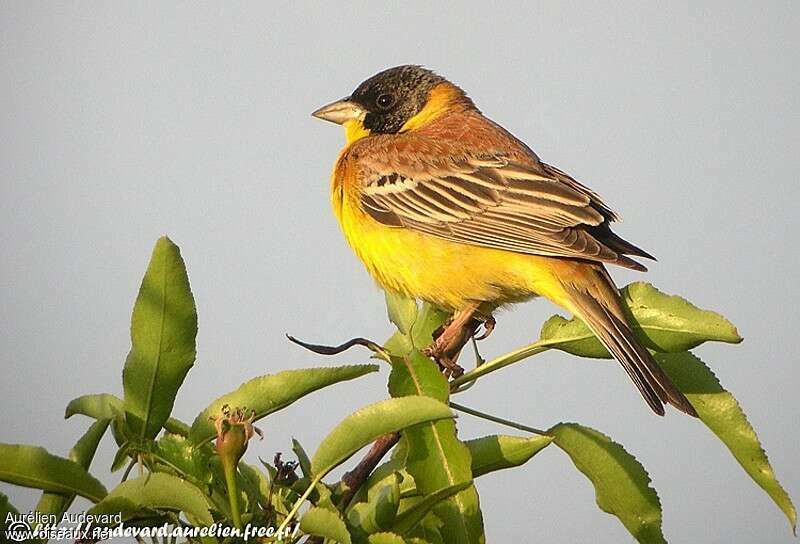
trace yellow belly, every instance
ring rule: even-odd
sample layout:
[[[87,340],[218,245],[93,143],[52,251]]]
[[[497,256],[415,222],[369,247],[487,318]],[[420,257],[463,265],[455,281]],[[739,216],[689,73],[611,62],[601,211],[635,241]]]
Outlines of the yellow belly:
[[[493,307],[524,300],[539,294],[552,299],[559,299],[562,288],[553,271],[553,259],[528,255],[452,242],[406,229],[382,225],[363,212],[357,201],[357,195],[341,189],[334,184],[332,198],[334,209],[348,242],[374,278],[383,288],[428,301],[444,308],[455,310],[463,308],[472,302],[484,302]]]

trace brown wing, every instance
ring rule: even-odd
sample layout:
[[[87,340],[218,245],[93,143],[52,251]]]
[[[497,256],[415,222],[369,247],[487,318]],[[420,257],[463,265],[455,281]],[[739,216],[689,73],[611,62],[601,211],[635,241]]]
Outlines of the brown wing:
[[[411,229],[451,241],[528,254],[583,259],[616,264],[638,270],[646,270],[644,266],[626,256],[628,254],[651,258],[647,253],[618,237],[610,229],[608,224],[618,218],[602,201],[599,196],[561,171],[542,163],[524,165],[510,161],[500,155],[468,156],[459,155],[433,158],[415,155],[411,161],[392,161],[373,156],[361,158],[362,207],[372,217],[384,225]]]

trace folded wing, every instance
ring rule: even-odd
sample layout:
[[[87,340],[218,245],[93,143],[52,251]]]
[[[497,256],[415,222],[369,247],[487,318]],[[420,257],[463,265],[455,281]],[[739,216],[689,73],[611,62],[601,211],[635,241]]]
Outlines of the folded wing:
[[[384,225],[414,230],[451,241],[527,254],[581,259],[615,264],[644,272],[645,267],[626,255],[652,258],[649,254],[620,238],[610,230],[609,223],[619,219],[597,194],[557,169],[543,163],[522,165],[498,155],[478,156],[419,157],[400,165],[374,159],[362,160],[362,186],[361,201],[364,211]]]

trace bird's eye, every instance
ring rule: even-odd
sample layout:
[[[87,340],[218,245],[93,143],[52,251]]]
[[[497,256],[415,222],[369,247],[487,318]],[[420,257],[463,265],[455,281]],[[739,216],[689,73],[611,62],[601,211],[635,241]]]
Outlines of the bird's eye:
[[[394,95],[387,93],[385,93],[378,96],[376,100],[377,106],[382,109],[387,109],[394,105],[395,101]]]

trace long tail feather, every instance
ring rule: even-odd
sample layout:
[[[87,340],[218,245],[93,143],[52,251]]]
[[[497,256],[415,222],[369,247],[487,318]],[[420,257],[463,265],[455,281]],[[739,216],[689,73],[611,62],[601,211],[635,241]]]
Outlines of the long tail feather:
[[[564,285],[574,310],[611,353],[621,364],[641,393],[645,400],[654,412],[664,416],[664,403],[669,403],[686,414],[697,417],[697,413],[683,394],[678,389],[650,353],[638,340],[629,326],[622,310],[617,290],[604,268],[592,265],[593,285],[587,289],[577,285],[569,284]]]

